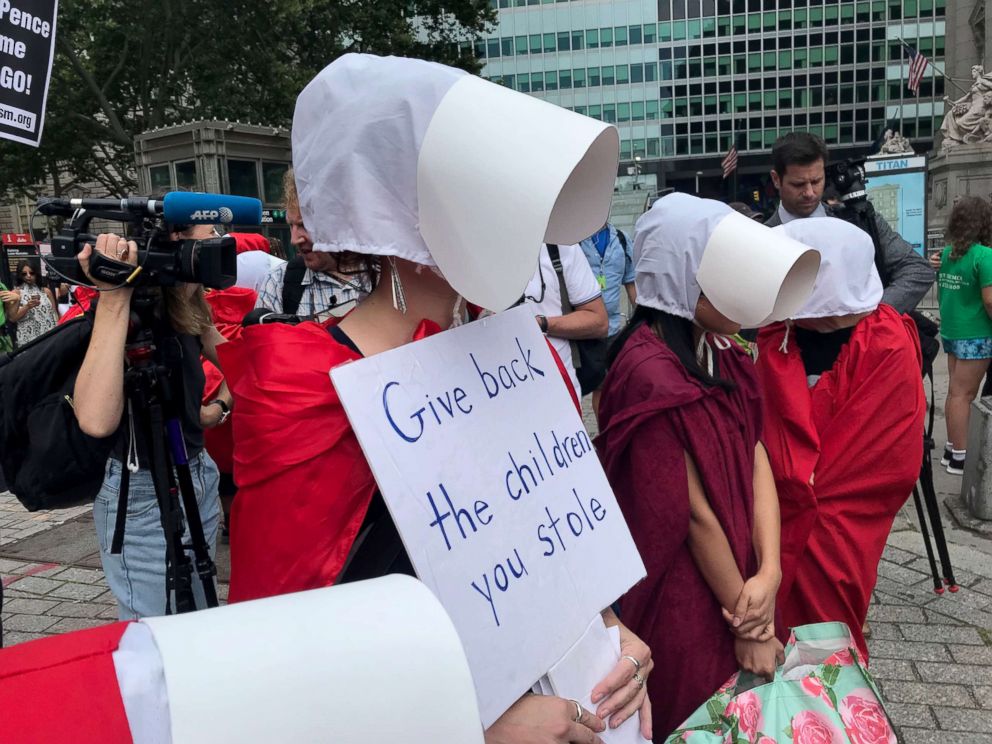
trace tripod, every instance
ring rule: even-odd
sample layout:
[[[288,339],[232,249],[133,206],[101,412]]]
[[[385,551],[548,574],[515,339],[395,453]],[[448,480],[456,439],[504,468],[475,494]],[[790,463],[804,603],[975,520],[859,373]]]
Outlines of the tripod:
[[[132,312],[126,351],[130,364],[124,376],[128,437],[127,455],[123,470],[111,553],[120,554],[123,547],[131,466],[137,464],[137,452],[142,452],[147,458],[165,539],[166,593],[166,614],[176,613],[195,611],[192,577],[194,565],[187,554],[187,546],[193,550],[196,573],[202,585],[208,608],[219,605],[213,578],[216,572],[204,534],[187,455],[180,416],[185,393],[182,382],[182,346],[168,321],[154,317],[159,298],[147,288],[138,288],[132,299]],[[183,539],[187,521],[189,526],[190,546],[185,545]]]

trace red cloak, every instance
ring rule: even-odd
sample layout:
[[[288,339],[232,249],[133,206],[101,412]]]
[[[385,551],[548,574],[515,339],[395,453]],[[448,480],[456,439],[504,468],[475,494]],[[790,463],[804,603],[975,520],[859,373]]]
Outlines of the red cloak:
[[[239,489],[232,506],[230,537],[231,558],[230,603],[332,585],[342,569],[377,486],[328,373],[333,367],[362,358],[359,354],[335,340],[326,330],[333,318],[325,325],[315,323],[258,325],[245,328],[240,339],[217,347],[235,405],[234,430],[234,476]],[[412,341],[439,332],[437,324],[425,320],[419,324]],[[561,361],[555,356],[562,377],[567,380]]]
[[[224,338],[230,341],[240,338],[242,331],[242,321],[245,315],[254,308],[257,295],[254,289],[232,287],[225,290],[208,291],[204,297],[211,308],[214,325]],[[233,415],[223,424],[204,430],[204,441],[206,449],[222,473],[233,473]],[[208,359],[202,358],[205,380],[202,402],[205,404],[217,398],[224,376]]]
[[[24,643],[0,651],[0,695],[3,711],[0,715],[0,741],[21,744],[50,744],[54,742],[72,742],[76,744],[130,744],[132,738],[112,657],[129,622],[120,622]]]
[[[721,613],[721,605],[701,575],[688,549],[690,510],[684,452],[693,457],[710,504],[723,528],[742,576],[747,580],[756,572],[757,564],[752,545],[754,452],[761,432],[761,400],[756,375],[749,357],[736,347],[716,352],[721,376],[736,383],[735,391],[705,386],[690,376],[669,347],[644,325],[630,336],[605,379],[599,411],[601,433],[595,442],[610,481],[647,570],[647,578],[629,591],[621,601],[623,621],[650,646],[657,668],[650,681],[655,731],[664,737],[682,722],[737,670],[733,636]]]
[[[862,633],[881,555],[896,514],[910,494],[921,470],[925,407],[919,341],[913,322],[884,304],[857,325],[832,368],[809,389],[800,349],[793,341],[782,351],[786,327],[779,323],[760,331],[757,369],[764,393],[764,440],[775,478],[781,508],[782,528],[781,558],[783,577],[777,600],[784,623],[778,630],[786,635],[789,627],[824,621],[846,621],[865,658],[868,650]]]

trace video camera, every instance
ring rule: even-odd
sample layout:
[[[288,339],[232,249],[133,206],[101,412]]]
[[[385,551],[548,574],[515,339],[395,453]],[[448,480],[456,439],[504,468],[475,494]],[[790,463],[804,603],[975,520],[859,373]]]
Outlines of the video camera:
[[[52,240],[52,254],[44,259],[55,274],[72,283],[89,284],[76,258],[86,243],[95,244],[96,237],[88,232],[91,219],[98,218],[119,221],[129,226],[127,237],[138,245],[137,267],[96,254],[90,260],[89,273],[97,279],[120,286],[173,286],[181,282],[198,283],[212,289],[227,289],[235,283],[237,272],[235,239],[228,237],[219,237],[202,240],[171,240],[171,233],[193,224],[239,224],[256,225],[261,223],[261,202],[254,198],[204,193],[169,192],[161,199],[134,197],[119,199],[68,199],[45,197],[38,200],[37,209],[41,214],[68,218],[68,222]]]
[[[846,204],[851,201],[868,199],[865,184],[867,179],[865,167],[866,159],[855,159],[851,158],[832,164],[826,168],[825,175],[826,183],[837,191],[840,201]]]

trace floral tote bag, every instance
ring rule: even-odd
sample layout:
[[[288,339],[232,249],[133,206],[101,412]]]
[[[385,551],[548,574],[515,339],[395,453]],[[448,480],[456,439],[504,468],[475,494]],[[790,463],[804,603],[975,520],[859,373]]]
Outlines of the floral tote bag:
[[[666,744],[859,744],[897,744],[895,733],[881,701],[877,688],[844,623],[832,622],[801,626],[794,629],[785,650],[785,663],[777,669],[774,680],[770,683],[744,672],[736,673],[703,705],[698,709],[666,740]]]

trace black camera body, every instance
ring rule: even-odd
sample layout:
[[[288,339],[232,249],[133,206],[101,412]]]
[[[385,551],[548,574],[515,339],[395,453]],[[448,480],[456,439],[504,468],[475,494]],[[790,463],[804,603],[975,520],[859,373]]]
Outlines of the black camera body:
[[[826,168],[825,177],[827,185],[833,187],[839,195],[840,201],[845,203],[858,199],[867,199],[867,192],[865,186],[867,179],[865,167],[866,159],[855,159],[851,158],[831,164]]]
[[[233,237],[219,237],[202,240],[172,240],[170,236],[175,229],[161,217],[161,202],[145,198],[132,198],[117,200],[93,200],[40,198],[37,205],[38,211],[45,215],[64,217],[68,220],[51,242],[52,254],[44,260],[55,273],[73,284],[89,284],[76,258],[87,242],[95,246],[96,237],[88,231],[90,222],[97,217],[127,224],[128,239],[134,241],[138,247],[137,266],[114,260],[95,252],[90,260],[89,272],[94,278],[117,285],[169,287],[181,283],[198,283],[212,289],[225,289],[234,285],[237,276],[236,243]]]

